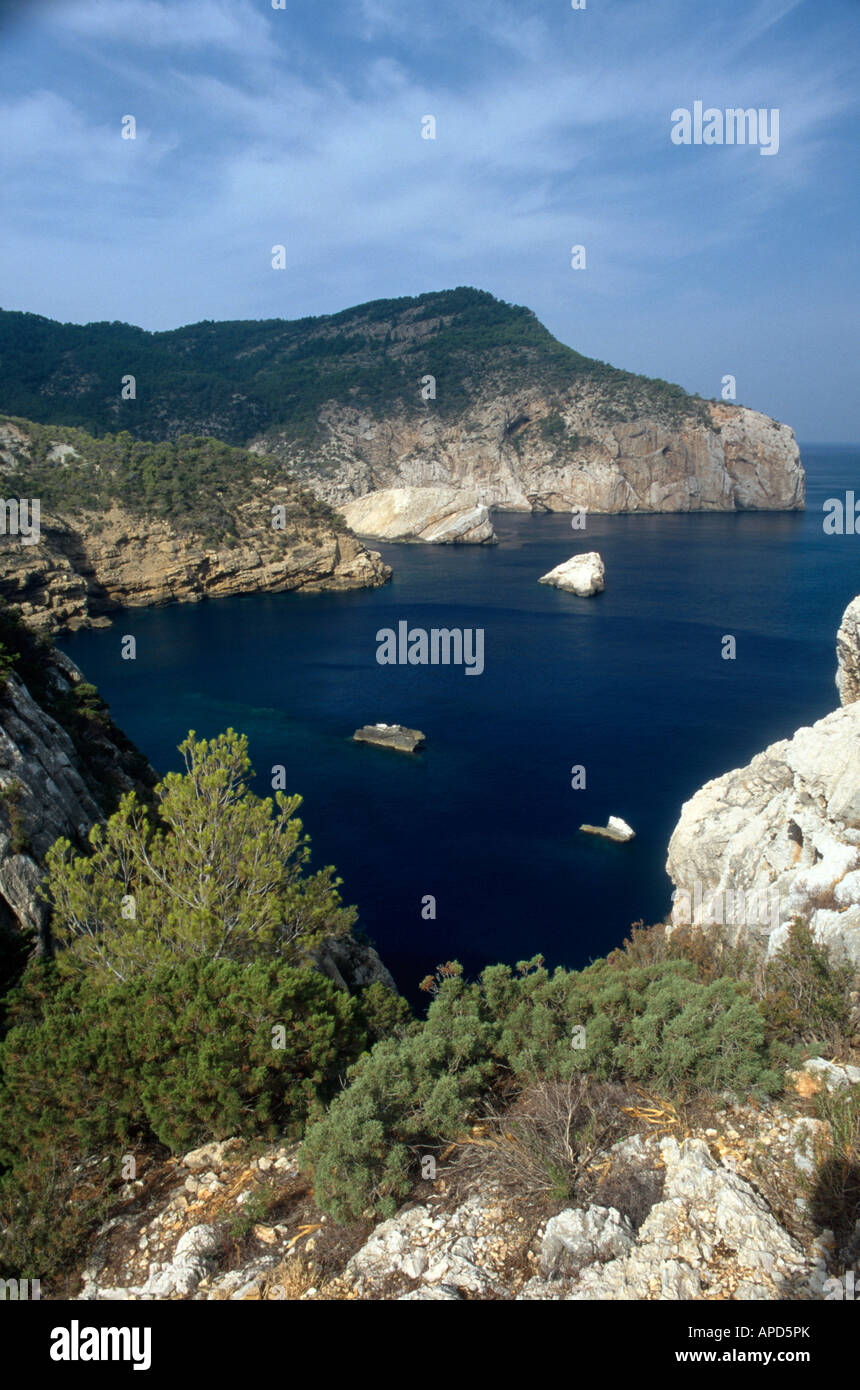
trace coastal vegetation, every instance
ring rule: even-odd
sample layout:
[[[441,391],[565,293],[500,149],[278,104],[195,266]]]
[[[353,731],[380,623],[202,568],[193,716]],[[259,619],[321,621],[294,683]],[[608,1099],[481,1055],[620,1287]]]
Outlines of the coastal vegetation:
[[[39,497],[43,512],[86,518],[89,533],[95,534],[112,505],[118,505],[133,517],[169,521],[179,532],[197,532],[205,539],[219,542],[236,534],[236,509],[255,496],[266,498],[277,488],[278,530],[286,536],[299,529],[321,525],[340,533],[346,529],[342,518],[324,502],[292,480],[273,461],[209,437],[179,436],[174,442],[138,439],[128,430],[96,436],[79,427],[49,425],[11,416],[0,418],[0,424],[15,431],[17,448],[0,457],[0,483],[6,496]]]
[[[296,796],[255,797],[245,738],[230,730],[208,742],[190,734],[181,746],[185,770],[164,777],[150,799],[129,792],[82,851],[60,840],[48,854],[45,892],[52,905],[53,956],[31,961],[5,999],[0,1063],[0,1274],[43,1277],[66,1267],[121,1191],[123,1161],[144,1151],[178,1154],[201,1142],[235,1135],[249,1141],[303,1137],[302,1160],[319,1207],[340,1223],[390,1215],[420,1180],[422,1161],[457,1148],[477,1129],[500,1126],[496,1157],[528,1154],[529,1183],[561,1200],[578,1193],[597,1138],[617,1131],[633,1087],[672,1106],[720,1106],[727,1097],[779,1096],[787,1069],[818,1048],[842,1051],[850,1044],[850,970],[835,968],[799,922],[781,954],[767,966],[751,948],[730,950],[705,934],[637,926],[622,948],[581,970],[548,970],[542,958],[487,968],[473,981],[452,961],[422,982],[430,1004],[422,1018],[380,982],[350,993],[320,972],[313,953],[328,939],[352,933],[357,913],[342,903],[333,868],[312,872]],[[845,1163],[857,1163],[857,1119],[849,1099],[839,1129]]]

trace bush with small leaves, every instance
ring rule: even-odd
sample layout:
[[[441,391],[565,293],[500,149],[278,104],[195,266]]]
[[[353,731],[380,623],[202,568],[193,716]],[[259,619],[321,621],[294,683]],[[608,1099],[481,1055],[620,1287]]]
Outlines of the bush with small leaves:
[[[44,1146],[61,1144],[84,1153],[136,1142],[163,1144],[175,1152],[203,1140],[236,1134],[271,1138],[279,1134],[299,1134],[308,1116],[336,1091],[341,1076],[367,1045],[367,1036],[359,1002],[310,967],[297,969],[276,961],[250,963],[190,961],[123,984],[93,990],[87,981],[66,981],[43,997],[41,1016],[13,1023],[0,1048],[0,1161],[15,1167]],[[29,991],[22,989],[21,1008],[33,1008]]]

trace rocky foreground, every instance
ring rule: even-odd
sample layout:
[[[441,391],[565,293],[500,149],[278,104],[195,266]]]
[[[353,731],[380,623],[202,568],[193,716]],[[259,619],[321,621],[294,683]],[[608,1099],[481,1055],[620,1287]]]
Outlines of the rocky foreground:
[[[523,511],[644,512],[802,509],[806,479],[791,428],[743,405],[692,396],[676,385],[611,367],[558,342],[526,307],[507,304],[480,290],[461,288],[374,302],[316,318],[191,325],[154,336],[127,325],[64,325],[33,315],[0,311],[0,407],[50,425],[71,418],[95,421],[99,431],[129,431],[138,440],[178,440],[185,435],[211,435],[273,462],[342,514],[353,529],[363,536],[443,543],[492,541],[491,509]],[[119,356],[147,387],[134,402],[123,401],[103,365]]]
[[[249,1148],[237,1139],[211,1143],[165,1164],[152,1163],[123,1190],[121,1206],[100,1231],[67,1294],[86,1300],[508,1300],[802,1300],[827,1298],[838,1273],[834,1238],[809,1219],[815,1161],[828,1143],[827,1124],[805,1113],[809,1103],[799,1095],[786,1106],[729,1104],[692,1127],[670,1107],[633,1106],[632,1134],[594,1159],[600,1178],[597,1200],[583,1205],[546,1204],[492,1183],[459,1184],[453,1157],[392,1220],[341,1228],[314,1206],[312,1190],[299,1170],[296,1145]],[[848,1069],[831,1067],[828,1085],[846,1084]],[[825,1082],[806,1075],[805,1096]]]

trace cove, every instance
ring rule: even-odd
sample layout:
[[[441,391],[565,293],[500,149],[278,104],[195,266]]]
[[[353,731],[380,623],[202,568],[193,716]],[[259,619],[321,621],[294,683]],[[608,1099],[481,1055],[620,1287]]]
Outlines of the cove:
[[[288,791],[303,794],[302,818],[313,842],[314,864],[335,863],[366,930],[409,997],[437,964],[456,957],[470,974],[495,959],[515,962],[541,951],[550,963],[577,967],[619,945],[634,921],[657,921],[669,908],[671,885],[664,871],[666,846],[682,805],[701,785],[836,707],[834,638],[844,606],[860,589],[860,554],[854,537],[822,532],[822,504],[859,482],[860,452],[837,447],[804,450],[808,487],[807,512],[588,517],[585,531],[571,531],[570,515],[495,514],[496,547],[379,545],[395,576],[385,588],[350,593],[261,595],[119,614],[112,627],[65,636],[59,644],[101,690],[115,718],[161,772],[180,765],[175,747],[191,727],[207,737],[231,725],[248,734],[260,795],[271,794],[271,768],[284,764]],[[378,664],[377,633],[404,620],[414,629],[484,630],[488,660],[479,680],[467,680],[456,664]],[[579,550],[599,550],[606,564],[606,592],[584,600],[537,583],[540,576]],[[409,758],[351,741],[354,729],[374,722],[401,723],[426,733],[427,748]],[[636,828],[636,840],[620,845],[577,833],[580,823],[604,824],[613,813]],[[121,660],[122,636],[135,635],[137,660]],[[721,659],[725,634],[736,637],[736,660]],[[571,787],[573,765],[585,767],[585,788]],[[436,899],[436,918],[421,916],[428,894]]]

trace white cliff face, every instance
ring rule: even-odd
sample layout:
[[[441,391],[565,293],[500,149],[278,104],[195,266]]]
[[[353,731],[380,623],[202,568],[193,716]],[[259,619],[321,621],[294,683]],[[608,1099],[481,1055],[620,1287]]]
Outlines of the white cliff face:
[[[573,557],[557,566],[539,579],[539,583],[549,585],[585,597],[603,591],[605,587],[605,569],[601,556],[596,552],[587,552]]]
[[[280,456],[317,495],[345,512],[351,526],[361,532],[360,513],[346,510],[355,499],[404,489],[454,489],[464,510],[480,506],[505,510],[565,511],[580,508],[594,513],[764,509],[789,510],[804,507],[805,479],[792,429],[744,407],[713,403],[676,423],[645,416],[607,420],[609,403],[596,385],[578,383],[552,398],[533,385],[514,393],[486,394],[465,415],[443,416],[429,402],[423,418],[397,412],[379,420],[353,406],[332,403],[320,413],[325,437],[311,459],[299,457],[283,434],[259,440],[252,448]],[[395,538],[376,524],[364,534]]]
[[[837,648],[838,668],[836,682],[842,705],[848,705],[860,699],[860,595],[847,606],[837,637]]]
[[[476,495],[450,486],[421,486],[417,487],[395,487],[375,491],[340,506],[340,510],[349,527],[359,536],[395,541],[416,540],[431,543],[479,543],[495,541],[496,537],[485,506],[478,504]]]
[[[742,936],[765,943],[770,955],[784,943],[792,921],[798,918],[809,925],[817,942],[826,945],[835,960],[860,966],[860,702],[856,698],[825,718],[764,750],[749,765],[706,783],[684,806],[668,848],[667,870],[676,887],[672,924],[720,925],[731,940]],[[848,616],[858,611],[858,600],[851,604],[839,633],[843,699],[853,689],[850,671],[857,669],[857,629]]]

